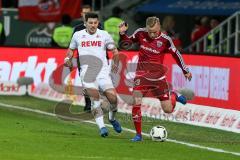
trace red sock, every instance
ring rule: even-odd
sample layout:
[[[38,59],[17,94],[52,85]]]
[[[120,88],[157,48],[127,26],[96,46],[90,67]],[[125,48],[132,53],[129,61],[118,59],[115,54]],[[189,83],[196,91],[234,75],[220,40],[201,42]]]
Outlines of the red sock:
[[[176,105],[176,101],[177,97],[176,93],[172,92],[171,91],[171,95],[170,99],[171,97],[172,107],[172,113],[174,110]]]
[[[142,125],[141,127],[142,122],[141,107],[141,105],[134,105],[132,109],[132,117],[136,131],[137,134],[141,134],[142,130]]]

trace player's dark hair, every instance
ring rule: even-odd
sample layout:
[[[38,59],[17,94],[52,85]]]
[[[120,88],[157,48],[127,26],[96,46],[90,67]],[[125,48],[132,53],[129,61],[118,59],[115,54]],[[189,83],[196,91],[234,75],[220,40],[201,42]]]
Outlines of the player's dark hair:
[[[88,18],[95,18],[99,19],[98,14],[93,12],[88,12],[90,13],[86,13],[85,18],[86,21],[88,21]]]

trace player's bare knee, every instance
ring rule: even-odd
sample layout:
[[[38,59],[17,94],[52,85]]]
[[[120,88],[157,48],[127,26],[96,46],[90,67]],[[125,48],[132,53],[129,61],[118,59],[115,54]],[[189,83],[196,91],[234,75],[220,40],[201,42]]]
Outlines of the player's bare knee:
[[[117,104],[118,102],[117,96],[113,96],[115,97],[112,97],[112,99],[111,103],[113,104]]]
[[[142,103],[142,100],[143,96],[141,92],[137,90],[133,92],[134,101],[134,105],[138,105]]]
[[[111,95],[112,96],[108,96],[107,98],[110,104],[117,104],[117,96]]]
[[[116,92],[112,89],[108,89],[110,90],[105,91],[105,94],[107,98],[111,105],[112,104],[117,104],[117,97]]]
[[[166,113],[172,113],[172,109],[173,108],[169,107],[162,110]]]
[[[99,97],[99,93],[96,89],[92,89],[88,88],[90,89],[85,89],[85,92],[84,92],[86,96],[87,94],[92,101],[97,100],[99,100],[100,96]]]
[[[172,113],[173,109],[173,105],[172,107],[171,101],[163,101],[165,102],[161,102],[161,104],[162,108],[165,113]]]
[[[134,105],[140,105],[142,102],[142,98],[135,98],[134,103]]]

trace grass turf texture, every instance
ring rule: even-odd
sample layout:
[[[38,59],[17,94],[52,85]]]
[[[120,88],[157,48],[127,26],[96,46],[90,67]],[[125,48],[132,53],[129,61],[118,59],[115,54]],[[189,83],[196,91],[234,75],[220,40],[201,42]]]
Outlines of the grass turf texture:
[[[64,121],[55,117],[51,117],[28,112],[11,109],[7,109],[0,107],[0,159],[6,160],[11,159],[11,160],[44,159],[124,159],[170,159],[174,160],[193,159],[198,160],[202,159],[221,160],[239,159],[239,156],[223,153],[218,153],[201,149],[188,147],[183,145],[167,142],[162,143],[156,142],[152,142],[149,138],[145,137],[143,142],[137,143],[130,142],[130,139],[135,135],[125,131],[120,134],[115,133],[110,127],[110,136],[107,138],[101,138],[95,125],[80,122]],[[169,134],[169,138],[191,143],[205,145],[203,146],[214,147],[236,152],[240,152],[240,135],[235,133],[228,132],[212,129],[181,124],[165,121],[147,119],[148,121],[143,121],[143,131],[148,133],[153,126],[160,124],[166,127]],[[14,96],[0,96],[0,102],[24,107],[37,109],[49,112],[53,112],[56,102],[53,102],[25,96],[20,97]],[[119,120],[124,127],[133,129],[130,116],[125,114],[119,114]]]

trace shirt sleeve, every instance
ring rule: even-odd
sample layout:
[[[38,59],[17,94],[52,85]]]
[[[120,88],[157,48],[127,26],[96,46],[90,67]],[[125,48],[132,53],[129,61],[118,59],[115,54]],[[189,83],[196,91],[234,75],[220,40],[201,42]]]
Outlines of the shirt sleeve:
[[[121,41],[125,41],[138,42],[140,31],[144,31],[146,29],[142,28],[137,29],[131,36],[129,36],[125,34],[121,34],[123,35],[120,34],[120,38]]]
[[[180,53],[175,46],[172,40],[169,36],[166,36],[167,41],[168,39],[169,46],[168,50],[172,55],[175,60],[180,68],[181,68],[184,74],[188,73],[189,71],[189,70],[185,64],[181,54]]]
[[[112,50],[116,48],[115,42],[114,41],[110,34],[107,33],[106,35],[105,44],[107,49]]]
[[[75,32],[73,35],[70,43],[69,48],[73,50],[76,49],[77,49],[78,45],[77,43],[77,39],[76,36],[77,36]]]

